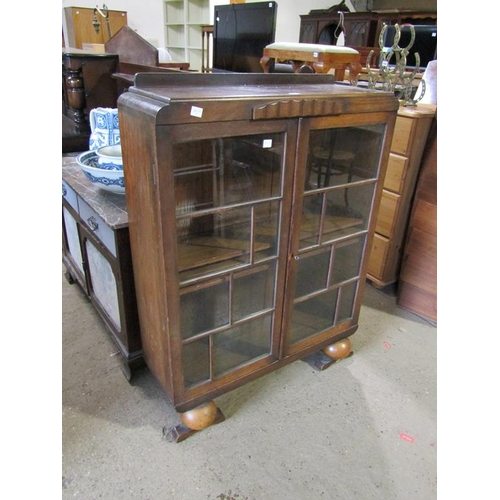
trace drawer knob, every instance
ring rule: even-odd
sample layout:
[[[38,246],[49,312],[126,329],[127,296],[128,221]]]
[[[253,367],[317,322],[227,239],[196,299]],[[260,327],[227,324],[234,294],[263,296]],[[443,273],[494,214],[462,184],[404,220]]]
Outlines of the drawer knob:
[[[87,222],[89,226],[89,227],[92,231],[96,231],[98,229],[99,225],[97,221],[94,216],[92,216],[87,219]]]
[[[65,185],[63,183],[62,188],[62,196],[65,197],[66,197],[67,193],[67,189]]]

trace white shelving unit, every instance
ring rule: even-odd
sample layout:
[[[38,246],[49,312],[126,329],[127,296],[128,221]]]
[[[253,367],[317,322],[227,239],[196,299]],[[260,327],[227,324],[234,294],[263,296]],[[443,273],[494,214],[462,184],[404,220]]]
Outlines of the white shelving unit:
[[[213,3],[209,0],[164,0],[165,28],[165,46],[174,61],[190,62],[190,69],[197,71],[201,71],[202,61],[201,55],[202,45],[202,37],[201,26],[210,24],[211,12],[213,8]]]

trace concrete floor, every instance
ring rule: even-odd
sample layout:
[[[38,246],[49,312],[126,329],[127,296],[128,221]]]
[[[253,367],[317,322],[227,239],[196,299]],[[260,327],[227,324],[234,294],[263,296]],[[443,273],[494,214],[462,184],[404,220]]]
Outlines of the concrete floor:
[[[315,499],[428,500],[437,498],[437,420],[436,327],[397,306],[394,292],[366,287],[358,331],[351,337],[354,355],[321,372],[315,371],[306,362],[298,361],[215,400],[227,418],[224,422],[204,430],[177,444],[169,442],[162,435],[163,427],[178,424],[178,417],[147,368],[140,372],[129,383],[122,374],[115,346],[108,336],[102,321],[77,285],[69,285],[63,275],[62,458],[62,499],[157,500],[311,500]]]

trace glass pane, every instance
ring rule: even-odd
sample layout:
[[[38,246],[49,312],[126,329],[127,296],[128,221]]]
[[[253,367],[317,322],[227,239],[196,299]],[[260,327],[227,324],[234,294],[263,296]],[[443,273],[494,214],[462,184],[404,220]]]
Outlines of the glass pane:
[[[178,229],[178,263],[182,281],[238,267],[251,262],[252,226],[252,207],[247,207],[230,209],[208,215],[178,218],[180,229]],[[254,252],[270,247],[267,243],[254,242]]]
[[[301,221],[300,241],[299,246],[300,249],[320,244],[319,243],[320,226],[322,215],[324,194],[317,194],[313,195],[304,196],[303,201],[303,207]]]
[[[213,139],[174,144],[176,196],[176,208],[180,281],[184,283],[204,276],[222,273],[229,270],[276,257],[278,253],[279,227],[281,200],[270,200],[281,197],[283,133],[220,139]]]
[[[371,125],[373,126],[352,127],[335,129],[311,130],[309,138],[309,151],[305,184],[305,191],[340,185],[356,181],[375,178],[377,174],[380,151],[385,125]]]
[[[234,276],[233,284],[232,311],[232,320],[236,322],[255,313],[274,307],[275,264],[271,263]]]
[[[95,297],[101,306],[106,312],[119,331],[121,327],[116,279],[109,262],[89,240],[85,240],[85,246],[87,255],[91,286]]]
[[[202,288],[182,293],[180,305],[181,319],[181,335],[184,340],[198,334],[229,324],[229,282],[227,279],[212,285],[207,285]]]
[[[338,289],[334,289],[321,294],[317,296],[301,302],[294,305],[290,335],[290,342],[295,343],[333,326],[335,312],[337,301]]]
[[[325,217],[323,225],[323,233],[322,242],[328,242],[367,229],[375,188],[375,183],[371,184],[336,189],[332,190],[325,194],[327,200],[325,210]]]
[[[355,281],[345,285],[340,288],[340,295],[338,312],[337,313],[336,324],[348,320],[352,318],[353,309],[355,298],[358,283],[359,282]]]
[[[297,272],[295,282],[295,299],[327,288],[327,282],[330,259],[330,247],[307,254],[303,254],[297,262]]]
[[[333,283],[339,283],[359,276],[361,263],[362,254],[364,246],[365,238],[363,237],[347,240],[335,245],[334,256],[333,279]]]
[[[204,381],[209,380],[210,376],[209,361],[209,338],[206,337],[193,342],[183,345],[182,351],[183,355],[183,366],[185,385],[188,386]]]
[[[256,205],[255,210],[255,241],[258,245],[255,250],[255,262],[278,256],[279,225],[281,202],[268,202]]]
[[[271,335],[272,315],[270,314],[246,322],[242,324],[214,335],[213,338],[213,348],[214,376],[218,376],[227,371],[235,368],[242,364],[261,356],[270,353],[271,345]]]
[[[283,146],[283,133],[224,138],[208,139],[174,144],[173,149],[175,182],[176,188],[176,202],[179,210],[195,211],[281,196],[281,181]]]
[[[299,248],[302,249],[329,242],[366,230],[368,226],[369,216],[374,194],[375,184],[371,184],[333,189],[325,193],[308,195],[304,197]]]

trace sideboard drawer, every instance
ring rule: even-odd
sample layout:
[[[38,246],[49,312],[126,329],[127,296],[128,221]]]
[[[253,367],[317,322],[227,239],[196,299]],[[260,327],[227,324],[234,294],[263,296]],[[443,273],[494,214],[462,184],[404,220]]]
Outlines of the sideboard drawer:
[[[398,116],[396,122],[392,143],[391,147],[391,151],[403,155],[407,155],[409,148],[411,133],[414,120],[410,118]]]
[[[397,194],[384,190],[383,189],[377,220],[375,231],[380,234],[388,238],[392,237],[398,214],[398,207],[400,202],[401,196]]]
[[[101,218],[87,203],[80,199],[79,202],[79,213],[82,220],[88,228],[108,249],[116,258],[116,244],[113,230],[108,226],[105,223]]]
[[[387,168],[386,175],[384,181],[384,188],[397,193],[401,193],[404,183],[407,168],[408,158],[396,154],[390,153]]]
[[[78,211],[78,197],[75,191],[63,180],[62,183],[62,196],[77,213]]]

